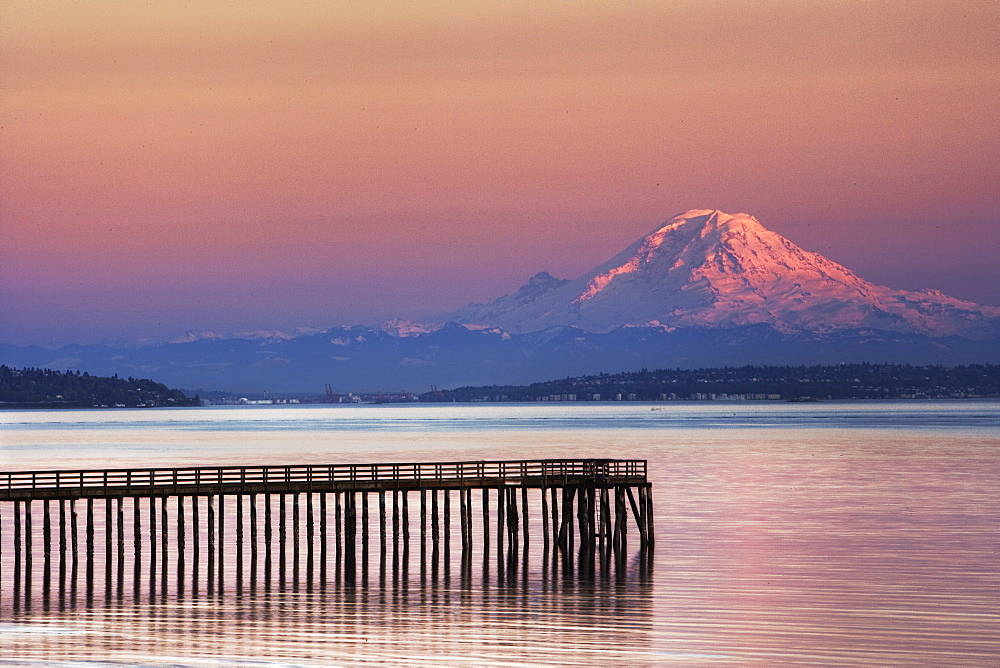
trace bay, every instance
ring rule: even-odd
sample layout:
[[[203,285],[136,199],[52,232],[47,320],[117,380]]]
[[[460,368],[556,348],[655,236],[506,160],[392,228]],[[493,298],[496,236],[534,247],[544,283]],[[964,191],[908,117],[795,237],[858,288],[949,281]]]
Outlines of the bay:
[[[168,564],[166,587],[144,562],[136,589],[127,572],[123,589],[105,587],[103,563],[98,559],[94,594],[55,587],[45,597],[37,555],[30,599],[13,597],[10,511],[3,508],[0,563],[0,661],[16,665],[323,665],[380,663],[398,665],[525,665],[894,664],[997,665],[1000,655],[1000,402],[972,401],[778,403],[758,402],[472,405],[210,407],[200,409],[0,412],[0,466],[6,470],[399,462],[602,457],[647,459],[653,486],[656,538],[651,560],[641,556],[634,528],[625,560],[595,561],[592,571],[575,554],[562,560],[544,552],[537,523],[529,548],[497,560],[496,539],[487,553],[479,524],[470,568],[463,566],[457,544],[437,561],[420,554],[416,514],[408,559],[380,561],[377,547],[356,577],[347,579],[331,554],[325,582],[300,576],[267,588],[262,577],[237,583],[230,567],[223,594],[193,587],[188,570],[178,591],[176,554]],[[226,522],[232,528],[235,508],[228,506]],[[36,553],[42,529],[35,520]]]

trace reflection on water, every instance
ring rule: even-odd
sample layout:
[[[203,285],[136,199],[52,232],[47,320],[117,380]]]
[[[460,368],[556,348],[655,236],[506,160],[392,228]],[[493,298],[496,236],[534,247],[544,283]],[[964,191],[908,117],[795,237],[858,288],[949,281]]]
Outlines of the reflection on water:
[[[467,555],[430,549],[423,539],[418,548],[375,549],[353,569],[347,568],[340,551],[314,567],[297,568],[291,555],[273,569],[250,567],[219,579],[210,561],[199,577],[197,566],[178,561],[176,548],[158,562],[151,559],[135,571],[139,578],[125,583],[113,569],[114,553],[102,578],[103,559],[98,559],[95,580],[71,578],[71,585],[53,590],[23,582],[4,590],[5,624],[0,625],[0,637],[6,657],[31,657],[33,661],[62,663],[78,660],[91,653],[105,661],[215,666],[219,662],[282,663],[378,662],[433,664],[449,661],[482,665],[514,663],[578,663],[581,651],[603,661],[640,665],[651,660],[650,632],[653,615],[651,558],[647,551],[580,550],[568,553],[527,548],[490,550],[485,547]],[[183,565],[193,569],[188,580]]]
[[[261,535],[256,565],[249,549],[225,554],[220,594],[218,559],[212,560],[211,593],[206,536],[191,534],[193,507],[184,506],[188,530],[179,572],[176,505],[157,506],[156,563],[147,533],[148,505],[141,505],[140,567],[135,571],[132,507],[124,500],[125,559],[118,559],[116,504],[110,578],[103,560],[105,509],[98,502],[91,596],[88,601],[85,509],[77,502],[80,557],[75,569],[70,548],[63,569],[55,520],[47,602],[40,502],[33,507],[31,584],[22,581],[14,597],[11,512],[4,506],[0,542],[0,653],[9,663],[103,661],[148,665],[317,665],[370,663],[415,664],[625,664],[1000,665],[1000,403],[767,405],[770,415],[753,417],[753,406],[687,406],[658,427],[647,423],[674,409],[651,412],[647,406],[601,408],[588,423],[588,407],[544,407],[534,417],[556,416],[564,426],[544,427],[523,417],[509,429],[492,427],[506,419],[492,407],[423,407],[405,414],[418,423],[389,432],[317,426],[333,417],[304,410],[271,412],[284,420],[301,413],[305,423],[259,434],[235,411],[216,410],[220,423],[211,428],[170,428],[178,412],[114,413],[120,424],[103,430],[89,412],[74,413],[85,427],[53,427],[54,412],[5,415],[0,454],[4,468],[97,467],[112,460],[134,467],[176,460],[178,465],[242,463],[399,461],[598,456],[648,459],[653,486],[657,544],[650,560],[642,558],[634,530],[623,559],[546,554],[540,539],[499,554],[495,533],[487,554],[479,524],[471,560],[462,560],[456,526],[448,549],[422,537],[416,512],[407,549],[388,544],[384,561],[375,528],[367,553],[359,540],[357,569],[347,574],[332,532],[325,556],[317,542],[311,563],[304,529],[297,562],[292,546],[282,558],[274,543],[269,573]],[[237,507],[226,501],[226,545],[234,545]],[[380,414],[394,422],[397,412],[369,408],[373,430]],[[166,561],[162,558],[162,526],[169,527]],[[252,409],[246,416],[263,420],[269,413]]]

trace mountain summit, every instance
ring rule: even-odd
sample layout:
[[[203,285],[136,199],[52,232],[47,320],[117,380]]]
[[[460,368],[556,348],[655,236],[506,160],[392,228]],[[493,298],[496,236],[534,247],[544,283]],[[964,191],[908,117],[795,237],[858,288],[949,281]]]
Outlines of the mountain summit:
[[[546,273],[537,274],[522,288],[487,305],[473,304],[443,317],[472,327],[497,327],[520,334],[557,326],[575,326],[590,332],[605,333],[623,326],[651,325],[666,328],[731,328],[749,325],[766,325],[781,333],[825,334],[849,330],[870,329],[938,337],[955,336],[980,340],[1000,336],[1000,309],[958,300],[933,290],[901,291],[873,284],[817,253],[806,251],[760,224],[754,217],[741,213],[731,215],[715,210],[691,210],[676,216],[604,264],[573,280],[558,280]]]

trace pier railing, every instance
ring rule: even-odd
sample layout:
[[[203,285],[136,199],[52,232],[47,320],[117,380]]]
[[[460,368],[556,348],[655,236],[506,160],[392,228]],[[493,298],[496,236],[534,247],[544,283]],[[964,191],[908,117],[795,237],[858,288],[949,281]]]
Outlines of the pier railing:
[[[527,461],[472,461],[454,462],[303,465],[85,470],[64,470],[0,472],[0,499],[107,497],[158,494],[211,494],[223,489],[227,492],[262,492],[385,489],[457,488],[515,484],[532,487],[558,486],[591,481],[598,486],[620,484],[642,484],[646,482],[646,460],[589,459],[575,460],[552,459]]]

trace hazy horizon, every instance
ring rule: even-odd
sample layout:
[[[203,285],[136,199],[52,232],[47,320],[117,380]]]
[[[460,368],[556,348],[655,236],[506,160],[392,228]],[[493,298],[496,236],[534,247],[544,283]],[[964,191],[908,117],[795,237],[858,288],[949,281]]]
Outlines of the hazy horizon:
[[[933,288],[960,299],[1000,306],[1000,189],[996,189],[1000,128],[993,117],[1000,94],[1000,52],[995,48],[1000,6],[986,2],[745,3],[740,1],[607,3],[389,3],[350,7],[320,2],[255,6],[184,2],[163,7],[94,0],[65,5],[14,1],[0,9],[0,67],[5,79],[0,136],[0,232],[0,343],[52,345],[115,340],[169,340],[190,331],[236,332],[377,323],[397,316],[417,320],[510,293],[539,271],[574,279],[681,212],[696,207],[748,213],[801,247],[821,253],[872,282],[898,289]]]

